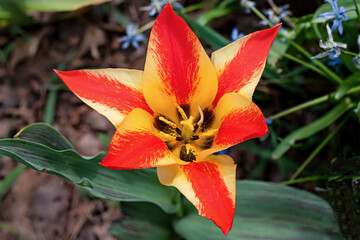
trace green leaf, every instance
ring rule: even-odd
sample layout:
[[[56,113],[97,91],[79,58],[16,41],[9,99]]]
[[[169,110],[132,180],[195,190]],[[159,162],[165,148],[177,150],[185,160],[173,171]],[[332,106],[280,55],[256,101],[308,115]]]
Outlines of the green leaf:
[[[106,199],[122,201],[140,201],[151,202],[159,206],[166,212],[176,212],[179,206],[178,191],[172,187],[167,187],[160,184],[154,169],[134,170],[109,170],[99,165],[99,163],[106,154],[102,154],[92,157],[85,157],[80,155],[72,149],[62,150],[53,149],[64,145],[63,137],[48,125],[44,124],[35,124],[25,129],[16,136],[20,137],[24,137],[30,140],[16,139],[0,139],[0,154],[8,156],[38,171],[54,174],[65,178],[81,186],[90,192],[93,196]],[[32,139],[30,136],[33,133],[35,135]],[[55,146],[51,143],[57,143]],[[41,143],[44,139],[44,144]]]
[[[42,144],[51,148],[55,150],[61,150],[74,149],[70,142],[55,129],[49,125],[45,123],[36,123],[22,129],[21,131],[16,134],[14,138],[18,138],[23,140],[27,140],[31,142],[34,142]]]
[[[338,89],[335,93],[334,98],[337,100],[343,97],[348,91],[350,89],[356,85],[356,84],[360,83],[360,72],[356,72],[345,79],[343,83],[341,83]]]
[[[122,206],[122,212],[126,217],[118,221],[113,222],[110,231],[113,235],[121,239],[126,240],[140,239],[138,240],[158,239],[162,240],[169,239],[173,240],[176,239],[180,239],[172,229],[172,215],[167,214],[157,207],[152,204],[148,203],[123,203]]]
[[[65,0],[57,1],[35,0],[1,0],[4,1],[11,1],[13,5],[14,4],[15,4],[22,7],[20,8],[24,8],[27,12],[32,11],[72,11],[89,5],[93,5],[102,3],[110,1],[111,0]]]
[[[350,20],[357,18],[357,15],[355,11],[354,12],[355,8],[354,1],[352,0],[338,0],[337,5],[338,3],[338,7],[343,6],[345,7],[346,15],[349,21]],[[329,21],[329,19],[317,17],[321,14],[328,12],[333,12],[333,10],[330,3],[324,3],[323,5],[319,7],[315,13],[314,13],[312,21],[314,23],[324,23],[328,21]]]
[[[289,42],[280,37],[277,37],[272,44],[268,54],[267,61],[271,66],[275,66],[278,60],[281,59],[288,49],[289,45]]]
[[[190,27],[198,37],[206,42],[211,46],[216,49],[223,47],[230,43],[230,41],[221,35],[210,28],[205,26],[200,25],[199,23],[191,18],[185,14],[178,11],[178,15],[183,18]]]
[[[27,167],[22,164],[20,164],[9,172],[6,176],[0,183],[0,199],[4,196],[11,187],[12,185],[18,178],[25,169]]]
[[[231,9],[223,8],[215,8],[213,9],[202,14],[201,14],[197,20],[198,23],[203,26],[210,22],[210,21],[223,16],[226,15],[232,11]]]
[[[277,159],[281,157],[296,141],[305,139],[315,134],[328,126],[334,122],[342,115],[348,110],[353,107],[353,104],[350,104],[345,101],[343,101],[335,107],[330,111],[320,118],[310,124],[299,129],[293,132],[283,139],[281,143],[277,147],[272,155],[273,159]]]
[[[183,218],[174,222],[174,227],[177,233],[187,239],[195,239],[218,240],[224,239],[231,240],[257,240],[261,239],[282,240],[317,240],[322,239],[333,240],[342,239],[331,208],[328,203],[319,197],[301,190],[296,189],[271,183],[252,181],[237,181],[236,209],[233,226],[231,230],[225,238],[220,229],[211,221],[200,216],[195,212],[189,214]]]

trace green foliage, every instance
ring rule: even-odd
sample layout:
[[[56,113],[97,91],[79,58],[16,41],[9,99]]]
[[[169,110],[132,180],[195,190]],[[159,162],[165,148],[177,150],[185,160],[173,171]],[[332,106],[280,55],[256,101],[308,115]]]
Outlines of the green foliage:
[[[322,199],[316,196],[306,192],[287,187],[269,183],[252,181],[237,181],[237,194],[236,209],[232,231],[225,237],[217,227],[209,220],[199,216],[196,212],[190,213],[182,219],[175,221],[174,226],[176,231],[186,239],[230,239],[242,239],[247,240],[260,239],[289,240],[287,239],[300,240],[307,239],[311,240],[324,239],[342,239],[331,209],[327,203]]]
[[[348,110],[354,106],[346,102],[347,101],[343,101],[326,114],[312,123],[293,132],[286,137],[281,142],[277,147],[272,155],[274,159],[277,159],[283,155],[290,147],[294,145],[296,141],[305,139],[310,137],[320,131],[334,122]]]
[[[65,178],[79,185],[93,196],[105,199],[124,201],[152,202],[162,208],[165,212],[149,203],[140,205],[132,204],[125,205],[123,212],[129,217],[114,223],[110,231],[123,239],[177,239],[170,223],[175,219],[174,226],[177,233],[187,239],[203,239],[208,236],[212,239],[222,239],[223,235],[219,229],[208,220],[197,215],[196,210],[186,204],[181,208],[178,191],[171,187],[166,187],[160,184],[153,169],[141,170],[110,170],[102,167],[98,164],[105,155],[101,154],[94,157],[85,157],[78,154],[64,137],[49,125],[39,122],[24,129],[16,135],[17,139],[0,139],[0,153],[8,156],[38,171],[54,174]],[[287,187],[274,184],[251,181],[238,181],[237,186],[237,202],[235,222],[232,230],[229,235],[230,239],[252,239],[262,236],[275,237],[274,233],[281,233],[282,239],[302,236],[311,239],[325,236],[331,239],[339,239],[339,233],[330,208],[325,201],[309,193]],[[252,230],[260,228],[264,229],[260,234]],[[179,219],[182,212],[187,215]],[[179,213],[169,215],[164,213]]]
[[[32,11],[46,11],[50,12],[67,11],[72,11],[89,5],[98,4],[110,0],[69,0],[55,1],[33,0],[0,0],[0,27],[5,26],[12,23],[17,24],[26,24],[30,23],[32,19],[27,14]]]
[[[8,156],[38,171],[50,173],[63,177],[83,187],[96,197],[120,201],[146,201],[154,203],[161,207],[167,212],[175,212],[178,208],[178,192],[173,188],[166,187],[160,184],[158,180],[154,169],[136,170],[127,170],[119,171],[106,169],[98,164],[105,155],[101,154],[93,157],[85,157],[78,154],[59,133],[50,126],[46,124],[36,124],[28,127],[17,135],[18,139],[0,139],[0,154]],[[23,135],[25,139],[20,139]]]

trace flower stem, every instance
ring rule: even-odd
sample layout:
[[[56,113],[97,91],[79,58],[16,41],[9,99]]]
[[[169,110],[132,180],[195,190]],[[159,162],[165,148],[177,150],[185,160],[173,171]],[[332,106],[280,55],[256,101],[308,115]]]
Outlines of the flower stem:
[[[360,24],[360,11],[358,6],[356,0],[353,0],[356,10],[357,16],[359,22]]]
[[[140,28],[138,29],[137,34],[139,34],[151,28],[152,28],[153,24],[154,26],[155,20],[154,20],[152,21],[151,21],[148,23],[144,25]]]
[[[299,45],[294,41],[292,39],[288,39],[291,45],[297,49],[300,52],[307,57],[316,65],[324,71],[330,79],[339,84],[343,83],[342,82],[342,79],[333,72],[321,62],[319,60],[315,59],[311,59],[312,55],[307,51]]]
[[[354,56],[360,56],[358,54],[348,51],[342,50],[344,54],[346,54]]]
[[[291,108],[274,115],[269,117],[268,119],[273,120],[277,119],[292,113],[309,107],[325,102],[329,99],[334,97],[335,93],[331,93],[315,99],[309,101]],[[350,89],[346,94],[347,95],[355,92],[359,92],[360,90],[360,86],[358,86]]]
[[[314,66],[302,60],[287,53],[285,53],[284,56],[285,57],[304,66],[312,70],[325,77],[327,76],[323,71],[318,68],[317,68]]]
[[[288,36],[282,35],[280,32],[280,35],[287,39],[291,45],[308,58],[324,72],[325,72],[330,79],[339,84],[343,83],[342,82],[342,79],[333,72],[321,62],[316,59],[311,59],[312,55],[306,50],[299,45]],[[270,27],[273,27],[274,25],[270,20],[259,11],[256,7],[249,5],[248,7],[261,19],[267,22]]]
[[[295,179],[290,180],[281,182],[280,185],[291,185],[293,184],[307,182],[311,181],[324,180],[329,178],[325,176],[312,176],[308,177]]]
[[[249,3],[248,7],[261,19],[266,22],[267,22],[270,27],[273,27],[274,25],[271,21],[260,12],[256,7],[252,6]]]
[[[346,122],[349,118],[352,115],[348,114],[341,122],[341,123],[337,125],[335,129],[322,141],[308,157],[290,178],[292,180],[298,177],[298,176],[308,165],[323,148],[338,132]]]

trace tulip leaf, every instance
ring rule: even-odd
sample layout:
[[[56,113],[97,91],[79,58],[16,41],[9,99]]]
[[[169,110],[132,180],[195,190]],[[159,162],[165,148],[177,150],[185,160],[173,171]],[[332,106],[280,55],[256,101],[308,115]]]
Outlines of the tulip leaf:
[[[84,157],[72,149],[58,150],[62,143],[67,147],[62,136],[55,131],[51,126],[44,124],[35,124],[21,131],[17,136],[19,138],[24,137],[28,140],[20,139],[0,139],[0,154],[8,156],[38,171],[54,174],[65,178],[81,186],[91,194],[96,197],[113,200],[124,201],[140,201],[151,202],[159,206],[166,212],[176,212],[178,209],[178,191],[172,187],[167,187],[160,184],[154,169],[134,170],[109,170],[99,165],[99,163],[106,154],[103,153],[93,157]],[[33,138],[29,137],[31,133],[35,134]]]
[[[70,142],[55,129],[49,125],[44,123],[36,123],[22,129],[21,131],[16,134],[14,138],[18,138],[23,140],[27,140],[31,142],[34,142],[42,144],[47,146],[55,150],[61,150],[74,149]]]
[[[11,2],[12,5],[16,5],[20,8],[23,9],[27,12],[34,11],[72,11],[89,5],[93,5],[102,3],[110,1],[111,0],[69,0],[55,1],[33,0],[1,0],[4,1],[3,5],[7,2]]]
[[[344,80],[339,87],[339,88],[335,93],[334,98],[337,100],[341,98],[347,93],[349,89],[355,86],[355,85],[360,83],[360,72],[356,72],[348,77]]]
[[[296,141],[305,139],[315,134],[328,126],[334,122],[342,115],[348,110],[353,107],[353,104],[350,104],[345,101],[343,101],[320,118],[310,124],[299,129],[293,132],[283,139],[281,143],[277,146],[272,155],[273,159],[277,159],[281,157]]]
[[[131,203],[127,202],[122,205],[122,213],[126,216],[118,221],[113,222],[111,226],[110,231],[113,235],[121,239],[126,240],[131,240],[136,239],[140,240],[157,239],[170,239],[174,240],[177,239],[181,239],[176,234],[172,228],[172,219],[173,215],[167,214],[158,207],[150,203]]]
[[[293,188],[270,183],[254,181],[237,181],[237,186],[236,207],[234,220],[232,228],[226,237],[222,233],[220,229],[211,221],[198,215],[196,211],[188,213],[185,217],[174,221],[174,225],[175,231],[185,239],[196,239],[219,240],[223,239],[232,240],[256,240],[260,239],[283,240],[316,240],[320,239],[337,240],[342,238],[331,208],[326,201],[317,196],[307,192]]]

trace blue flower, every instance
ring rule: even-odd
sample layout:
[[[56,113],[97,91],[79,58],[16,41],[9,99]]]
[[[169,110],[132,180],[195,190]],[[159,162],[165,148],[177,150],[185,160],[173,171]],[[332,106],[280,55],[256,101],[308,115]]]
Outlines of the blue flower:
[[[273,120],[271,119],[269,119],[265,117],[265,121],[267,125],[271,125],[273,122]]]
[[[149,11],[149,16],[153,16],[160,13],[163,8],[167,3],[168,2],[175,8],[180,10],[184,8],[181,4],[176,1],[178,0],[169,0],[171,1],[165,0],[151,0],[151,3],[147,6],[141,7],[140,10],[143,11]]]
[[[139,48],[139,42],[143,42],[145,40],[145,36],[142,34],[138,34],[137,32],[138,30],[134,23],[129,23],[126,29],[126,36],[121,37],[120,40],[122,43],[122,49],[126,49],[131,45],[138,50]]]
[[[292,14],[293,13],[289,10],[288,10],[290,6],[289,4],[285,4],[285,5],[278,7],[275,11],[272,9],[267,9],[263,11],[264,15],[266,15],[271,23],[275,25],[279,23],[280,23],[281,19],[282,19]],[[260,20],[260,25],[268,25],[267,21],[262,20],[261,22]]]
[[[331,29],[330,28],[328,24],[326,26],[329,38],[328,39],[325,43],[321,40],[320,41],[320,47],[328,51],[326,51],[315,56],[311,57],[311,59],[319,59],[327,56],[331,59],[334,60],[332,59],[338,58],[341,53],[341,49],[339,48],[345,48],[348,46],[344,43],[342,43],[334,42]]]
[[[239,35],[237,28],[233,28],[232,32],[231,33],[231,39],[232,41],[236,41],[236,40],[241,38],[245,36],[245,34],[241,33]]]
[[[331,54],[328,56],[331,61],[328,62],[327,65],[334,67],[336,72],[338,72],[342,64],[342,60],[338,57],[334,57],[334,54]]]
[[[252,6],[250,7],[254,7],[256,6],[255,2],[247,0],[241,0],[240,5],[241,5],[244,12],[246,13],[250,13],[251,11],[252,10],[248,7]]]
[[[358,43],[359,48],[359,52],[358,56],[356,56],[352,59],[356,67],[356,68],[360,69],[360,35],[358,35],[357,43]]]
[[[327,12],[319,15],[318,17],[323,17],[329,19],[334,19],[333,24],[331,30],[333,31],[337,28],[338,28],[339,34],[342,35],[343,33],[343,28],[342,21],[347,21],[348,19],[345,14],[345,8],[342,6],[338,7],[337,4],[337,0],[326,0],[323,2],[327,2],[330,3],[333,9],[333,12]]]

